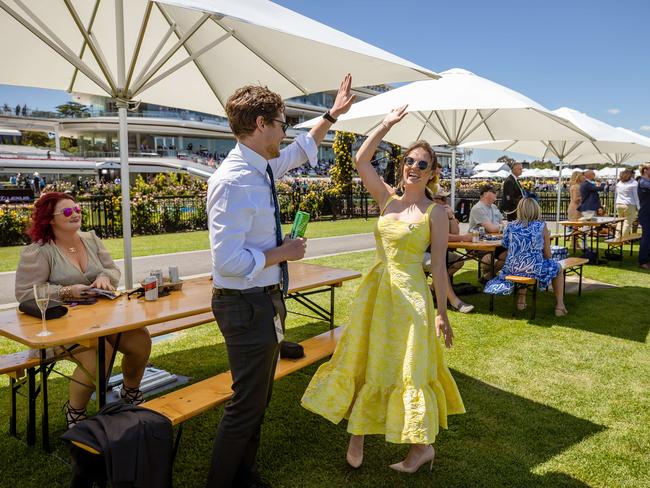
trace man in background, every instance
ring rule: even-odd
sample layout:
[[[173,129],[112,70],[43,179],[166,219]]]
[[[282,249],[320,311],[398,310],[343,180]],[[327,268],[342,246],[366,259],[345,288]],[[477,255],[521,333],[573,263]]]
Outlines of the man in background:
[[[516,220],[516,211],[517,205],[522,198],[524,197],[525,193],[518,179],[523,170],[522,164],[518,162],[510,164],[511,173],[505,180],[503,186],[503,195],[500,208],[501,212],[505,215],[508,221],[512,221]]]

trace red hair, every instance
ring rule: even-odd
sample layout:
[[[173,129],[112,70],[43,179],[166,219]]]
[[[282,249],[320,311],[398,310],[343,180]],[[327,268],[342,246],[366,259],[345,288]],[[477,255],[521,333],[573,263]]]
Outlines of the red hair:
[[[53,217],[54,210],[58,202],[65,199],[70,200],[74,203],[77,203],[71,195],[59,192],[49,192],[42,195],[35,203],[32,210],[31,223],[26,232],[33,243],[38,242],[45,244],[51,241],[54,236],[51,224]]]

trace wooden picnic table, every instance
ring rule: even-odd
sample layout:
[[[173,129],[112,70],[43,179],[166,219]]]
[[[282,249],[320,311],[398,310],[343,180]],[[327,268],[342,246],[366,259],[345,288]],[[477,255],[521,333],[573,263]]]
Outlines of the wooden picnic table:
[[[564,243],[573,236],[573,247],[575,253],[575,246],[576,238],[583,236],[586,243],[589,236],[589,251],[595,251],[596,264],[601,264],[599,257],[599,234],[601,229],[608,229],[608,237],[613,237],[613,233],[615,229],[616,224],[623,222],[626,218],[612,217],[594,217],[593,219],[585,220],[568,220],[559,222],[564,228]],[[594,235],[595,237],[595,250],[594,247]]]
[[[96,390],[98,405],[103,406],[106,400],[105,340],[109,336],[155,324],[204,313],[211,311],[212,283],[208,276],[184,281],[182,290],[173,292],[152,302],[128,297],[124,294],[114,300],[101,300],[94,304],[69,307],[66,316],[46,322],[48,329],[52,334],[42,338],[36,335],[41,329],[41,320],[13,309],[0,312],[0,335],[39,351],[40,357],[40,391],[42,398],[42,433],[45,450],[49,448],[49,427],[47,401],[47,378],[51,370],[48,366],[47,348],[75,344],[95,348],[97,352]],[[290,278],[288,296],[302,304],[322,319],[328,320],[332,329],[334,318],[334,288],[340,286],[345,281],[361,277],[360,273],[352,270],[328,267],[302,262],[289,262]],[[311,299],[311,295],[330,291],[330,309],[322,307]],[[28,444],[33,444],[35,435],[35,410],[28,420]],[[34,391],[30,388],[29,408],[35,405]]]
[[[495,255],[496,249],[502,245],[501,239],[491,239],[489,240],[481,240],[478,242],[448,242],[448,250],[457,252],[461,257],[461,261],[475,260],[478,264],[478,277],[481,278],[481,258],[486,254],[490,254],[490,269],[492,277],[496,276],[495,267]],[[493,312],[494,306],[494,295],[490,293],[490,306],[489,310]],[[450,265],[447,262],[447,267]]]

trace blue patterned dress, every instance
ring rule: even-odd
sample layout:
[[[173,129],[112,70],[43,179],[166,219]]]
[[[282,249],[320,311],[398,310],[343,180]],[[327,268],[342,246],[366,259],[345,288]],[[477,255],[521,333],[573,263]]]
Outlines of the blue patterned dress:
[[[500,295],[508,295],[513,292],[514,284],[504,279],[508,275],[514,275],[525,276],[537,279],[539,288],[544,289],[548,287],[552,279],[557,276],[561,269],[560,263],[552,259],[544,259],[543,254],[545,221],[534,221],[524,225],[517,220],[508,225],[504,232],[502,245],[508,249],[505,265],[499,274],[487,283],[484,289],[485,293]]]

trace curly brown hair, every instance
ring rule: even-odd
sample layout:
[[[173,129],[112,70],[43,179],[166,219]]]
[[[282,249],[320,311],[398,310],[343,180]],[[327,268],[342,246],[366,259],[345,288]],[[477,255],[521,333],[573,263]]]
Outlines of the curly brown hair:
[[[236,90],[228,99],[225,107],[230,127],[236,138],[248,135],[254,132],[256,127],[256,120],[258,116],[262,116],[266,122],[270,123],[278,114],[284,112],[285,106],[280,95],[270,90],[265,86],[253,85],[247,85]]]

